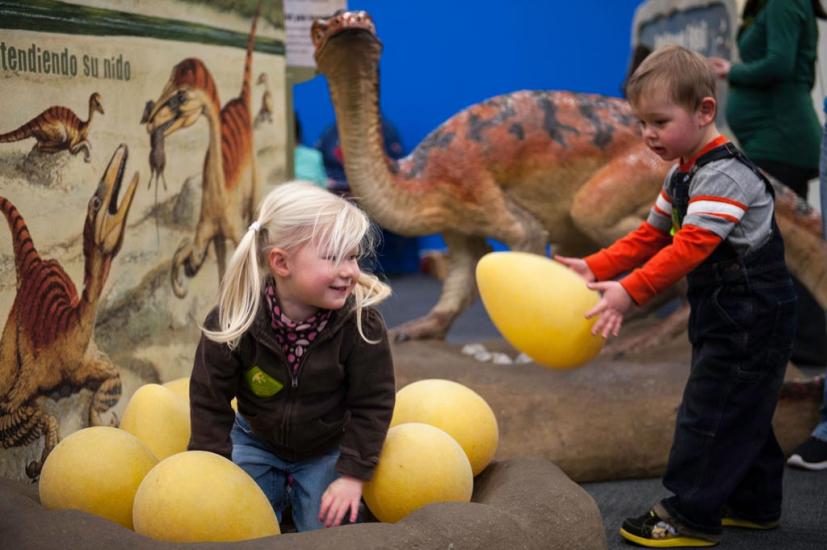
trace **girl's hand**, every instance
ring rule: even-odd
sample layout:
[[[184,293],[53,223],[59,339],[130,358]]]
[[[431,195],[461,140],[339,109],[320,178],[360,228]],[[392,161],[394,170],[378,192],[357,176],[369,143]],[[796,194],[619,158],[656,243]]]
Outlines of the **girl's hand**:
[[[555,255],[552,259],[566,266],[580,275],[588,282],[594,282],[596,279],[591,270],[583,259],[579,258],[574,258]]]
[[[707,59],[710,68],[718,79],[726,79],[731,69],[731,62],[725,59],[717,57],[711,57]]]
[[[322,496],[319,516],[319,520],[324,523],[325,527],[339,526],[349,509],[350,511],[349,519],[351,523],[356,521],[364,482],[359,479],[348,476],[342,476],[330,484]]]
[[[596,306],[586,313],[586,318],[591,318],[600,314],[599,319],[594,324],[591,331],[593,335],[601,334],[605,339],[610,335],[617,336],[621,327],[624,314],[632,305],[631,297],[618,281],[607,281],[587,284],[590,289],[602,291],[602,297]]]

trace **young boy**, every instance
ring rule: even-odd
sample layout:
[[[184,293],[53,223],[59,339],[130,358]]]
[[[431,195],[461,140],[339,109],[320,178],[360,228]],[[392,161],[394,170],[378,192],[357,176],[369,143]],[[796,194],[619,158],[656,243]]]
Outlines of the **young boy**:
[[[773,216],[773,191],[764,176],[716,129],[715,79],[703,57],[681,47],[669,46],[656,50],[640,65],[628,82],[627,92],[648,147],[664,160],[677,160],[644,224],[611,246],[585,259],[557,258],[589,280],[591,288],[603,291],[602,299],[586,316],[600,315],[593,332],[617,335],[624,315],[634,301],[638,306],[687,275],[691,310],[689,337],[693,349],[691,371],[678,413],[673,443],[663,484],[675,495],[660,501],[642,516],[625,520],[620,533],[624,538],[647,547],[716,546],[721,536],[721,525],[766,529],[777,526],[781,511],[784,456],[770,425],[795,332],[796,297],[784,260],[783,243]],[[632,270],[618,282],[609,279]]]

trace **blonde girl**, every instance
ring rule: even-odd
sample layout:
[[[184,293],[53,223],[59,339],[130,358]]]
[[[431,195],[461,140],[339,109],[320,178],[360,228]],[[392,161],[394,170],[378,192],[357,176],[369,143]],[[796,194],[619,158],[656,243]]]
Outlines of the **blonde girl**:
[[[265,197],[258,215],[238,245],[222,281],[218,305],[207,315],[196,354],[190,387],[192,432],[189,448],[212,451],[234,460],[261,486],[278,516],[290,504],[296,529],[302,531],[357,521],[363,482],[369,479],[376,465],[392,414],[395,392],[393,367],[385,325],[375,306],[390,294],[389,287],[359,268],[358,259],[372,251],[375,233],[366,215],[350,202],[303,181],[281,184]],[[229,404],[237,397],[238,414]]]

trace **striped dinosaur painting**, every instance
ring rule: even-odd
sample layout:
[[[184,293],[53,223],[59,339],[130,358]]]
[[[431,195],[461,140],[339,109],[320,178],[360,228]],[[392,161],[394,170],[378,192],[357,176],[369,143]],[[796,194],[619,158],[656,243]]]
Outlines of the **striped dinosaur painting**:
[[[127,147],[123,144],[117,148],[88,204],[83,231],[84,277],[83,291],[79,297],[74,283],[57,261],[41,258],[24,218],[8,198],[0,196],[0,208],[11,231],[16,273],[17,292],[0,339],[0,444],[4,448],[27,446],[45,437],[41,459],[30,463],[25,467],[28,478],[36,479],[46,458],[59,439],[59,420],[43,409],[41,402],[44,397],[58,399],[87,389],[93,392],[87,420],[89,425],[105,424],[101,416],[118,402],[121,394],[121,383],[118,370],[96,346],[93,338],[98,303],[114,258],[122,246],[127,219],[138,182],[137,172],[127,187],[119,204],[119,197],[128,155]],[[114,414],[110,424],[118,424]]]
[[[16,142],[33,137],[36,141],[35,150],[52,153],[67,149],[73,156],[84,150],[84,161],[91,162],[91,144],[88,139],[89,128],[95,112],[104,113],[100,95],[96,92],[91,94],[88,105],[88,116],[85,121],[80,119],[71,109],[61,106],[54,106],[50,107],[28,122],[16,129],[6,133],[0,134],[0,143]]]
[[[214,78],[202,60],[195,58],[184,59],[175,66],[167,83],[148,113],[146,125],[149,134],[156,137],[156,149],[159,137],[166,138],[177,131],[191,126],[203,116],[207,119],[209,131],[209,145],[204,159],[201,208],[194,236],[181,241],[173,257],[171,272],[171,282],[174,293],[180,298],[186,297],[187,288],[180,275],[182,267],[186,277],[192,278],[197,274],[206,258],[209,246],[213,245],[217,260],[219,279],[223,277],[226,263],[226,239],[237,245],[253,216],[259,193],[253,138],[251,87],[252,58],[258,12],[253,19],[247,43],[240,96],[230,100],[222,108]],[[154,133],[161,128],[162,135]]]

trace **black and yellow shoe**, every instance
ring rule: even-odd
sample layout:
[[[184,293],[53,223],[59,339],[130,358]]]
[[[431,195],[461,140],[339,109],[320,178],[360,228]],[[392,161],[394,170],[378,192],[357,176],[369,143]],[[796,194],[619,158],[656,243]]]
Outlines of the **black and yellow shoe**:
[[[625,520],[620,530],[620,535],[625,539],[641,546],[655,548],[702,547],[709,547],[717,545],[719,541],[719,536],[694,531],[684,527],[671,518],[661,519],[653,509],[642,516]]]
[[[756,521],[747,518],[730,509],[725,509],[723,515],[721,522],[722,526],[727,527],[731,527],[755,530],[769,530],[776,529],[779,525],[779,520],[761,521]]]

